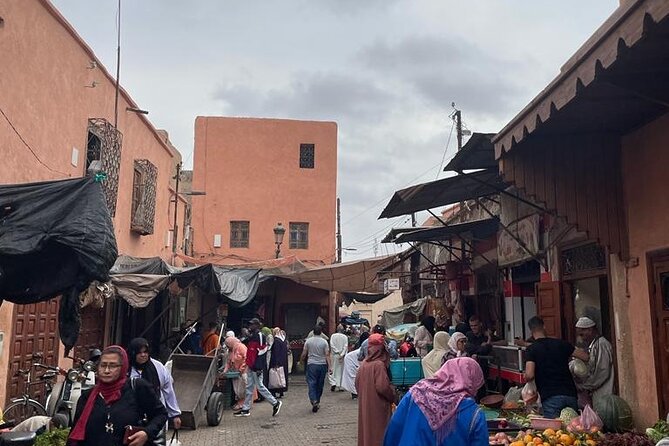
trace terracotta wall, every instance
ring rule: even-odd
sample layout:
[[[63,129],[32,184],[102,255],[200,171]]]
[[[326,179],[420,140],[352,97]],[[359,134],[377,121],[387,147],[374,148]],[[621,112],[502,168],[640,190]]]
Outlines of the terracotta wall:
[[[8,0],[0,3],[0,17],[5,21],[0,30],[0,49],[4,62],[0,64],[0,107],[35,154],[26,147],[4,117],[0,116],[0,153],[2,157],[0,184],[30,182],[83,176],[85,162],[88,118],[102,117],[113,123],[115,86],[107,71],[49,2],[37,0]],[[175,160],[180,158],[179,153],[165,144],[145,116],[126,111],[126,107],[137,107],[124,92],[119,99],[118,129],[123,133],[123,140],[117,208],[114,226],[120,253],[138,256],[161,256],[169,260],[172,249],[164,243],[173,218],[168,213],[170,199],[169,182]],[[156,201],[155,232],[149,236],[139,236],[129,231],[134,159],[148,158],[158,169]],[[0,405],[4,399],[8,350],[11,344],[12,304],[4,303],[0,308],[0,330],[5,333],[4,349],[0,357]],[[76,166],[72,163],[73,147],[77,149]]]
[[[258,260],[273,258],[275,249],[273,227],[280,221],[288,232],[289,222],[309,222],[309,249],[289,250],[289,233],[285,234],[282,252],[283,256],[296,255],[301,259],[316,260],[332,263],[335,255],[335,226],[337,158],[337,123],[270,119],[210,117],[197,117],[195,124],[195,144],[193,190],[205,190],[206,196],[193,198],[193,224],[196,255],[219,254],[234,254],[247,258]],[[230,220],[250,221],[249,248],[230,248]],[[303,169],[299,167],[300,143],[315,143],[315,169]],[[213,246],[215,233],[221,235],[222,245],[219,249]]]
[[[651,319],[651,309],[649,301],[648,267],[645,255],[650,251],[669,247],[669,198],[666,183],[669,154],[667,147],[669,140],[669,113],[655,121],[624,137],[622,143],[622,171],[629,232],[630,257],[639,259],[639,266],[628,269],[629,298],[624,291],[625,266],[616,264],[612,279],[617,285],[618,292],[614,299],[615,309],[619,319],[624,341],[618,345],[619,370],[621,370],[621,388],[628,401],[636,406],[643,423],[650,426],[657,420],[658,408]]]

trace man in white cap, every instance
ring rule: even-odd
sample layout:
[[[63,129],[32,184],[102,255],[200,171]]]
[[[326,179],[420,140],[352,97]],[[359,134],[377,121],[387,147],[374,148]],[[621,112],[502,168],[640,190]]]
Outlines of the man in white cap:
[[[593,401],[600,397],[613,394],[614,376],[612,346],[610,342],[600,335],[597,329],[596,324],[593,320],[587,317],[580,317],[576,323],[576,333],[578,340],[587,346],[587,352],[589,353],[588,370],[588,374],[584,379],[575,381],[579,391],[579,395],[584,402],[592,404]]]

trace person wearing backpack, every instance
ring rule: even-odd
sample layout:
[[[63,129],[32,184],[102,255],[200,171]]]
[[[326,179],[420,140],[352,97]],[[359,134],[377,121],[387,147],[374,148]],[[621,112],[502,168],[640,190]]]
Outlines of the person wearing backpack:
[[[263,384],[263,371],[266,367],[267,361],[266,356],[268,349],[266,337],[260,331],[260,323],[259,319],[255,318],[249,322],[249,337],[247,341],[246,371],[247,377],[247,382],[245,398],[242,408],[233,415],[237,417],[245,417],[250,416],[250,407],[253,400],[253,394],[255,389],[272,405],[273,409],[272,416],[277,416],[282,406],[282,402],[276,399]]]

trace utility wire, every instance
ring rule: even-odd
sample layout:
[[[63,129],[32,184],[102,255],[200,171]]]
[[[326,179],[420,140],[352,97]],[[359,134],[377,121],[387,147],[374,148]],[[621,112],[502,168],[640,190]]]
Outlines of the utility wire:
[[[455,124],[455,123],[452,119],[452,124],[449,133],[448,137],[442,158],[441,163],[436,175],[435,179],[438,179],[439,176],[442,171],[443,166],[448,150],[448,146],[449,148],[451,138]]]
[[[69,176],[67,173],[54,169],[44,163],[33,149],[25,140],[16,128],[12,122],[6,114],[2,108],[0,108],[0,112],[15,133],[26,148],[30,151],[40,164],[41,164],[49,170],[53,172],[58,173],[65,176]]]

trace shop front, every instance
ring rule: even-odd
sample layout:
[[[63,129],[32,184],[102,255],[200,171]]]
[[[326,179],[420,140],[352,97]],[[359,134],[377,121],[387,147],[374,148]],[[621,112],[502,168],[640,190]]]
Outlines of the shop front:
[[[562,245],[556,259],[559,266],[551,270],[553,283],[540,290],[538,307],[541,314],[542,298],[559,306],[560,287],[564,298],[564,325],[570,338],[574,317],[583,314],[599,319],[603,334],[609,337],[616,350],[619,393],[631,406],[638,427],[649,427],[659,418],[665,418],[669,409],[669,293],[664,285],[669,237],[666,229],[669,224],[666,194],[666,164],[669,160],[666,148],[669,140],[669,116],[666,105],[669,98],[669,47],[665,44],[669,30],[669,3],[650,0],[624,2],[562,68],[559,75],[493,139],[502,177],[546,205],[547,210],[577,229],[590,244],[576,246]]]

